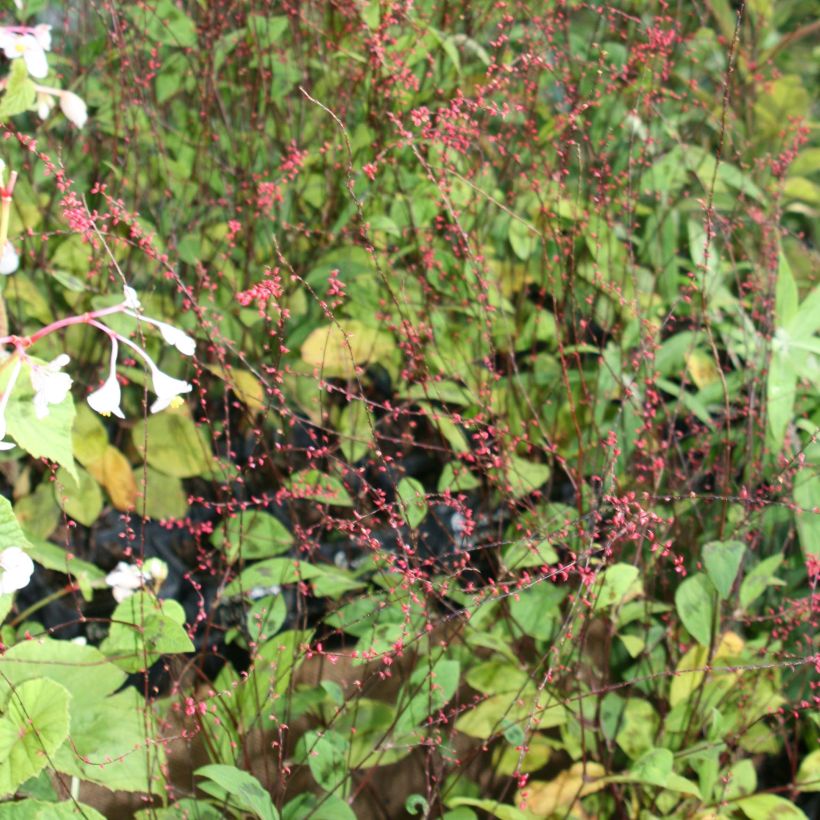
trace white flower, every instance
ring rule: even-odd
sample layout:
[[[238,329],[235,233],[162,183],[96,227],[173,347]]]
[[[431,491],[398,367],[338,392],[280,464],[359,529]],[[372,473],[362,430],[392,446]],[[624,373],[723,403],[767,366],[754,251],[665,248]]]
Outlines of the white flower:
[[[35,414],[39,420],[49,415],[49,405],[63,402],[70,390],[72,383],[72,377],[66,373],[60,372],[70,361],[70,357],[66,354],[61,354],[47,365],[32,365],[30,375],[32,386],[35,392],[34,398]]]
[[[19,266],[19,256],[12,243],[8,239],[0,254],[0,274],[5,275],[9,275],[15,272]]]
[[[87,107],[84,101],[79,96],[72,92],[68,91],[62,91],[59,95],[59,101],[62,112],[72,124],[81,129],[87,121]]]
[[[91,408],[101,415],[108,416],[112,414],[122,419],[126,418],[120,406],[121,400],[121,390],[116,373],[116,364],[118,352],[118,344],[116,338],[111,336],[112,346],[109,375],[102,387],[88,395],[86,400]]]
[[[107,575],[105,581],[111,588],[115,600],[120,603],[146,584],[155,584],[157,589],[168,576],[168,565],[159,558],[149,558],[144,563],[142,568],[125,562],[119,562],[113,571]]]
[[[196,343],[194,339],[179,329],[162,321],[137,314],[130,311],[125,311],[128,315],[152,325],[158,328],[165,342],[176,348],[179,352],[186,356],[191,356],[195,353],[196,347]],[[126,303],[127,308],[131,306]]]
[[[112,592],[117,603],[120,603],[142,587],[147,578],[141,569],[135,565],[120,561],[116,566],[115,569],[106,576],[105,580],[107,585],[112,588]]]
[[[47,119],[55,103],[53,97],[46,93],[38,91],[36,97],[38,117],[43,120]]]
[[[181,353],[186,356],[191,356],[195,353],[196,345],[195,340],[177,328],[163,322],[156,320],[150,320],[160,331],[163,338],[166,342],[174,347]]]
[[[32,34],[44,51],[48,51],[51,50],[51,25],[39,24],[34,27]]]
[[[6,57],[10,60],[22,57],[30,75],[37,78],[45,78],[49,72],[45,50],[40,40],[44,38],[29,34],[18,35],[3,29],[0,33],[0,46],[3,50]]]
[[[180,403],[179,396],[192,390],[192,385],[182,380],[174,378],[164,373],[151,363],[151,372],[154,391],[158,397],[150,407],[151,413],[157,413],[171,405],[176,406]]]
[[[34,563],[28,554],[19,547],[13,546],[0,552],[0,594],[7,594],[27,586],[34,571]]]
[[[124,295],[124,300],[123,305],[130,310],[138,310],[141,306],[141,304],[137,293],[135,289],[125,285],[123,289]]]
[[[13,448],[15,444],[10,442],[4,441],[6,433],[6,426],[5,413],[8,402],[21,369],[22,359],[18,352],[12,372],[7,383],[6,388],[0,399],[0,450],[8,450]]]

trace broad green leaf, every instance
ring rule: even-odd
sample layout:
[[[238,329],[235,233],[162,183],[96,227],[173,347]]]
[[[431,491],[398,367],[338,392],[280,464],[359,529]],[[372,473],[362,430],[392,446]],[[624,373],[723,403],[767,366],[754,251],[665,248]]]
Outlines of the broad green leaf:
[[[546,463],[534,462],[512,455],[509,460],[509,467],[499,477],[500,484],[507,487],[515,499],[527,495],[540,487],[547,482],[551,474],[550,468]]]
[[[248,560],[273,557],[287,551],[293,543],[294,539],[287,527],[274,516],[262,510],[251,510],[235,513],[214,531],[211,540],[215,547],[225,552],[228,561],[232,562],[239,557]]]
[[[795,780],[795,784],[800,792],[820,792],[820,749],[816,749],[808,754],[802,761]]]
[[[36,775],[49,763],[49,759],[65,741],[69,731],[69,708],[70,694],[63,686],[47,678],[38,678],[23,682],[11,689],[8,694],[0,721],[0,795],[12,794],[23,782]]]
[[[84,466],[91,462],[96,462],[102,458],[109,444],[108,435],[99,417],[86,403],[82,402],[76,408],[76,413],[72,428],[72,443],[74,455],[79,462]]]
[[[91,475],[84,469],[80,467],[76,468],[78,481],[74,480],[67,470],[61,467],[57,472],[54,488],[55,499],[65,514],[72,518],[84,526],[89,527],[95,523],[103,508],[103,497],[100,487]]]
[[[150,8],[137,6],[126,8],[126,12],[138,30],[144,32],[148,39],[166,45],[181,48],[187,48],[194,47],[197,42],[197,35],[196,26],[192,19],[171,0],[161,0]]]
[[[639,576],[639,569],[631,564],[617,563],[604,570],[599,581],[594,585],[592,594],[595,611],[611,606],[616,606],[622,602],[628,597],[634,597],[641,594],[643,588]]]
[[[703,573],[697,573],[682,581],[675,592],[675,604],[679,617],[689,633],[702,645],[706,646],[710,645],[716,610],[715,590],[708,578]]]
[[[791,361],[783,352],[775,351],[771,358],[767,380],[767,412],[768,424],[774,450],[778,451],[782,450],[787,428],[794,415],[794,405],[796,393],[797,374]]]
[[[746,609],[771,585],[781,586],[784,582],[773,575],[780,566],[783,560],[783,556],[778,554],[765,559],[755,566],[745,577],[740,588],[739,600],[742,608]]]
[[[400,506],[402,514],[408,526],[412,529],[416,529],[427,514],[428,508],[424,487],[419,481],[413,478],[402,478],[397,487],[397,496],[401,503]]]
[[[282,810],[282,820],[301,820],[308,817],[312,820],[356,820],[356,815],[347,803],[335,794],[318,796],[310,793],[303,793],[286,804]]]
[[[112,623],[109,634],[100,647],[113,663],[128,672],[136,672],[147,668],[163,654],[173,654],[194,651],[194,646],[184,627],[185,614],[180,603],[167,599],[161,600],[146,592],[140,591],[119,603],[112,615]]]
[[[703,559],[707,574],[722,599],[728,598],[739,570],[745,551],[745,545],[739,541],[714,541],[705,545],[703,549]]]
[[[279,815],[268,793],[254,776],[233,766],[218,764],[212,764],[197,769],[195,774],[201,777],[207,778],[215,784],[231,798],[231,802],[240,808],[251,813],[260,820],[279,820]],[[201,788],[208,784],[199,784]]]
[[[301,346],[301,358],[308,365],[318,369],[325,378],[355,378],[357,367],[391,358],[397,346],[390,335],[356,320],[345,320],[340,322],[317,328],[311,333]]]
[[[479,479],[464,466],[460,465],[456,468],[448,461],[442,470],[437,487],[438,492],[442,493],[448,490],[453,493],[470,491],[479,487],[481,483]]]
[[[233,581],[225,588],[225,595],[231,596],[249,592],[255,588],[270,588],[313,578],[321,574],[321,570],[307,562],[284,557],[278,557],[261,561],[248,567]]]
[[[35,104],[36,92],[35,84],[29,77],[24,59],[11,60],[11,69],[8,75],[5,92],[0,100],[0,117],[4,121],[11,117],[29,110]]]
[[[328,792],[332,792],[343,786],[348,774],[347,759],[349,752],[349,742],[337,732],[331,730],[323,732],[310,731],[305,734],[301,744],[311,773],[321,788]]]
[[[348,404],[342,411],[338,425],[341,450],[348,462],[354,463],[366,455],[373,445],[372,419],[364,402],[358,401]]]
[[[820,556],[820,508],[820,477],[815,469],[803,468],[795,474],[793,484],[793,493],[795,503],[799,509],[795,510],[795,520],[804,556],[808,558],[809,555]]]
[[[137,488],[138,496],[136,507],[138,513],[157,520],[169,520],[185,518],[188,508],[188,496],[183,486],[181,479],[162,473],[147,465],[141,465],[132,469]]]
[[[12,546],[16,546],[27,550],[31,545],[25,536],[16,517],[10,501],[4,496],[0,495],[0,551]]]
[[[749,820],[788,820],[792,818],[796,820],[808,820],[807,816],[796,806],[785,798],[772,794],[759,794],[736,801],[735,805],[742,811]]]
[[[33,411],[32,396],[31,392],[16,386],[6,410],[7,432],[21,448],[35,458],[45,458],[55,462],[71,475],[76,476],[76,467],[73,456],[72,435],[72,427],[75,415],[75,409],[73,399],[70,392],[60,404],[49,405],[49,413],[44,419],[38,419]],[[28,369],[23,367],[20,379],[28,383]]]
[[[637,759],[645,752],[653,747],[660,720],[652,705],[648,701],[638,698],[628,698],[624,706],[619,727],[616,737],[616,742],[630,758]]]
[[[136,449],[151,467],[166,475],[178,478],[198,477],[209,474],[214,466],[210,441],[205,430],[197,426],[184,411],[167,411],[136,422],[132,431],[132,440]]]
[[[353,501],[340,479],[314,469],[308,469],[292,474],[289,484],[294,497],[319,501],[331,505],[345,507],[353,507]]]
[[[0,820],[78,820],[106,820],[106,818],[95,809],[88,805],[74,800],[66,800],[62,802],[50,802],[38,799],[27,799],[19,801],[0,803]]]

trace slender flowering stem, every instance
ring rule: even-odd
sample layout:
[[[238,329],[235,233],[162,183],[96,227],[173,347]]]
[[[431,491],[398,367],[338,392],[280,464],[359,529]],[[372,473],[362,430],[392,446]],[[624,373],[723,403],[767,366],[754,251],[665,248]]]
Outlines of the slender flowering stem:
[[[109,335],[112,331],[104,325],[94,321],[100,318],[122,312],[125,306],[121,304],[110,307],[61,319],[44,326],[30,336],[24,337],[12,335],[0,337],[0,345],[13,344],[19,348],[27,348],[49,334],[73,325],[84,324],[91,324],[106,331]]]

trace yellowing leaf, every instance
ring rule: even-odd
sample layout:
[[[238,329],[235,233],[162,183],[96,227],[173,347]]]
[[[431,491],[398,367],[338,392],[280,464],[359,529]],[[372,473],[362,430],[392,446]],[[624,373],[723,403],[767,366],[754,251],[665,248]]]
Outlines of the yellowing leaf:
[[[356,320],[343,320],[343,321],[315,329],[304,342],[301,348],[301,357],[304,362],[320,370],[325,377],[351,378],[355,376],[357,366],[381,361],[391,356],[395,349],[395,343],[391,336]]]
[[[712,356],[703,351],[696,350],[686,356],[686,364],[688,372],[696,386],[701,389],[717,381],[719,377],[718,371]]]
[[[137,495],[137,485],[130,465],[127,459],[116,447],[109,445],[100,459],[86,465],[89,472],[106,490],[114,507],[122,511],[133,509],[136,503]]]
[[[608,784],[602,780],[606,773],[604,767],[594,762],[585,763],[579,762],[574,764],[551,781],[532,781],[526,785],[526,799],[520,792],[516,797],[515,803],[518,805],[525,804],[527,809],[536,816],[546,818],[557,812],[562,812],[574,804],[578,799],[601,790]]]
[[[209,365],[207,370],[223,380],[228,388],[232,390],[238,399],[254,412],[263,412],[267,406],[265,400],[266,396],[264,388],[258,379],[248,370],[233,368],[227,370],[219,365]]]

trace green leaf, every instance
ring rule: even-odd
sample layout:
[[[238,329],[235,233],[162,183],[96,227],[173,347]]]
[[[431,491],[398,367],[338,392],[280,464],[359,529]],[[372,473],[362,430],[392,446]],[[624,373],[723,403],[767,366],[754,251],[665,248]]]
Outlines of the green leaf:
[[[437,490],[441,493],[447,490],[451,492],[466,492],[478,488],[481,483],[477,477],[469,471],[466,467],[459,465],[457,471],[452,462],[447,462],[443,468],[437,486]]]
[[[239,557],[248,560],[273,557],[287,551],[293,543],[294,539],[290,531],[276,517],[262,510],[251,510],[235,514],[213,533],[211,540],[215,547],[225,552],[228,561],[232,563]]]
[[[804,792],[820,792],[820,749],[816,749],[808,754],[801,763],[796,777],[795,784],[799,791]]]
[[[348,462],[354,463],[366,455],[373,445],[372,419],[365,403],[361,401],[351,403],[343,409],[338,425],[338,431],[340,435],[340,448]]]
[[[332,792],[342,787],[348,775],[347,758],[349,751],[349,743],[338,733],[332,730],[323,732],[310,731],[305,734],[301,745],[312,775],[321,788],[328,792]]]
[[[538,236],[529,225],[515,218],[510,221],[508,232],[508,238],[513,251],[517,257],[523,261],[528,260],[536,248]]]
[[[247,568],[225,588],[225,595],[231,596],[249,592],[252,588],[267,588],[307,580],[322,574],[322,570],[306,562],[284,557],[261,561]]]
[[[291,491],[295,497],[314,500],[341,507],[353,507],[353,501],[340,479],[314,469],[300,471],[292,475],[289,483]]]
[[[808,820],[807,816],[796,806],[784,798],[771,794],[758,794],[751,797],[743,798],[734,805],[743,812],[749,820],[787,820],[792,817],[798,820]]]
[[[642,592],[642,584],[639,578],[639,569],[631,564],[617,563],[604,570],[600,579],[595,585],[593,593],[594,609],[597,611],[610,606],[615,606],[621,603],[628,595],[632,597]]]
[[[745,610],[771,585],[783,585],[783,581],[775,577],[774,573],[776,572],[783,560],[782,555],[774,555],[762,561],[747,574],[741,585],[739,599],[741,605]]]
[[[28,110],[34,105],[36,96],[35,84],[29,77],[26,65],[23,59],[16,59],[11,61],[11,69],[9,73],[5,93],[0,101],[0,117],[4,120]]]
[[[551,469],[547,464],[529,461],[513,455],[509,460],[509,468],[503,474],[503,478],[499,479],[502,484],[506,481],[509,490],[515,499],[529,494],[537,489],[547,482],[551,474]]]
[[[45,458],[57,463],[72,476],[76,476],[76,467],[73,456],[72,429],[75,413],[73,398],[69,392],[61,403],[49,405],[49,415],[39,420],[33,412],[31,392],[23,389],[15,389],[6,411],[7,432],[11,435],[20,447],[35,458]],[[25,367],[20,378],[28,381],[27,371]]]
[[[109,634],[100,647],[113,663],[128,672],[140,671],[152,665],[161,655],[190,652],[195,648],[184,627],[185,614],[181,605],[175,601],[167,599],[161,600],[146,592],[140,591],[119,603],[112,615],[112,624]]]
[[[616,742],[630,758],[637,759],[645,752],[654,746],[654,742],[660,721],[657,714],[652,706],[648,701],[638,698],[628,698],[624,706],[620,718],[620,725],[616,737]]]
[[[167,411],[150,417],[146,420],[137,421],[132,431],[132,440],[136,449],[149,465],[160,472],[172,477],[181,478],[197,477],[209,474],[213,468],[213,456],[209,439],[205,430],[196,426],[192,419],[183,412]]]
[[[70,475],[68,471],[61,467],[57,472],[56,479],[53,486],[56,501],[65,514],[87,527],[93,525],[99,517],[103,507],[103,496],[100,487],[91,475],[83,468],[76,468],[77,481]]]
[[[139,465],[133,471],[138,494],[137,503],[137,511],[151,518],[159,520],[169,520],[185,518],[188,508],[188,496],[180,479],[162,473],[147,465]]]
[[[309,817],[313,820],[356,820],[356,815],[347,803],[335,795],[325,795],[319,796],[309,793],[303,793],[286,804],[282,811],[282,820],[302,820]]]
[[[106,818],[95,809],[83,803],[79,803],[75,800],[66,800],[62,802],[49,802],[37,799],[27,799],[21,801],[7,802],[0,804],[0,820],[75,820],[80,817],[84,820],[106,820]]]
[[[428,512],[428,507],[424,487],[419,481],[413,478],[403,478],[397,486],[397,495],[401,502],[403,516],[408,526],[413,529],[417,528]]]
[[[351,379],[355,377],[359,366],[365,366],[373,362],[381,362],[391,358],[397,347],[393,338],[388,334],[357,320],[346,320],[318,328],[311,332],[301,347],[301,358],[306,364],[319,370],[324,378],[340,378]]]
[[[745,545],[739,541],[714,541],[705,545],[703,549],[703,560],[709,578],[717,590],[722,600],[728,598],[739,570],[745,551]]]
[[[0,697],[6,697],[11,686],[35,677],[45,677],[60,684],[71,694],[70,725],[71,743],[63,744],[54,756],[55,770],[114,789],[135,792],[160,788],[163,781],[157,770],[164,765],[165,757],[161,745],[146,746],[146,732],[151,739],[158,730],[152,725],[150,712],[146,713],[145,700],[135,688],[127,688],[115,695],[110,694],[122,687],[127,675],[108,661],[98,648],[40,637],[37,641],[23,641],[8,649],[3,659],[3,675],[0,679]]]
[[[791,361],[780,351],[776,351],[772,354],[767,380],[767,410],[768,426],[771,437],[773,449],[778,452],[783,446],[787,428],[794,415],[794,405],[796,393],[797,373]]]
[[[12,505],[8,499],[0,494],[0,551],[12,546],[16,546],[25,549],[29,548],[31,544],[25,536],[15,515]]]
[[[72,444],[74,455],[83,466],[100,461],[103,457],[109,444],[108,435],[98,415],[90,409],[86,403],[82,403],[76,407],[76,413],[72,428]]]
[[[249,812],[261,820],[279,820],[279,815],[268,793],[254,776],[233,766],[218,764],[212,764],[197,769],[195,774],[201,777],[207,778],[225,792],[239,808]],[[208,784],[198,784],[203,788]]]
[[[820,477],[815,469],[803,468],[795,474],[793,484],[793,493],[795,504],[799,509],[795,511],[795,520],[804,556],[808,557],[809,555],[820,556],[820,515],[816,514],[820,506]]]
[[[166,45],[184,48],[194,47],[197,43],[197,34],[195,22],[171,0],[161,0],[151,7],[126,7],[126,12],[138,30],[144,32],[148,39]]]
[[[0,795],[12,794],[23,782],[36,775],[49,763],[49,759],[65,741],[69,731],[69,708],[70,694],[63,686],[47,678],[38,678],[23,682],[9,692],[0,721]]]
[[[679,617],[689,633],[702,645],[706,646],[710,645],[715,616],[715,590],[707,577],[701,573],[697,573],[681,582],[675,593],[675,604]]]

